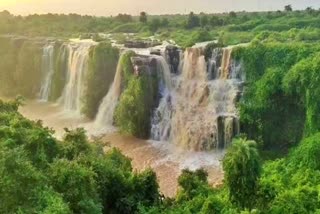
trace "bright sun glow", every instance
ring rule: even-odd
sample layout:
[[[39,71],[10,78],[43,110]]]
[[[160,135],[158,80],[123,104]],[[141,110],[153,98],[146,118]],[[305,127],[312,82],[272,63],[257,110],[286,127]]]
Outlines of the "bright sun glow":
[[[38,0],[0,0],[0,6],[11,6],[16,5],[22,3],[36,2]]]

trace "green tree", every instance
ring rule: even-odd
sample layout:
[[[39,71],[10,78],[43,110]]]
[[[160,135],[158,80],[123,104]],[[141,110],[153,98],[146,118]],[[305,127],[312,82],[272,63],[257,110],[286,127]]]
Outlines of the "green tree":
[[[256,143],[253,141],[248,141],[245,139],[236,139],[228,150],[223,160],[223,168],[225,172],[225,182],[229,190],[229,197],[232,202],[242,208],[252,208],[255,202],[255,197],[258,186],[258,181],[260,174],[261,168],[261,164],[259,155],[257,149]]]
[[[229,14],[230,17],[232,18],[236,18],[237,16],[237,14],[233,11],[232,10]]]
[[[60,156],[69,160],[71,160],[75,159],[82,154],[84,155],[89,153],[91,150],[91,148],[88,143],[88,139],[86,135],[86,131],[82,128],[78,128],[74,130],[65,129],[66,133],[63,140],[64,143],[63,143],[61,151]]]
[[[97,175],[91,169],[87,167],[82,165],[76,161],[70,161],[66,159],[60,159],[53,163],[48,171],[51,185],[53,186],[54,190],[63,195],[64,200],[69,203],[70,207],[74,213],[87,213],[94,214],[101,213],[102,207],[98,197],[96,178]]]
[[[209,21],[211,26],[215,27],[216,26],[220,26],[224,24],[224,20],[220,18],[217,16],[211,16]]]
[[[193,28],[201,26],[200,25],[200,21],[199,17],[192,12],[190,12],[190,13],[187,20],[187,28],[191,28],[189,29]]]
[[[168,26],[170,22],[169,22],[168,18],[163,18],[161,22],[161,26],[164,27],[168,27]]]
[[[208,174],[205,170],[201,169],[199,169],[195,171],[191,171],[187,169],[184,169],[178,179],[179,186],[183,189],[178,193],[177,200],[189,200],[197,196],[198,193],[203,191],[202,187],[206,185],[208,181],[207,180]]]
[[[307,7],[306,10],[307,13],[310,14],[314,14],[315,12],[315,10],[311,7]]]
[[[161,20],[158,18],[154,18],[154,20],[153,18],[149,24],[150,31],[155,32],[158,30],[161,25]]]
[[[290,158],[290,164],[293,166],[297,168],[309,168],[315,170],[320,170],[320,158],[319,160],[320,152],[320,133],[316,134],[302,140],[297,148],[291,153]]]
[[[140,203],[146,206],[154,205],[155,204],[159,202],[160,200],[159,186],[157,182],[157,177],[155,173],[152,169],[148,169],[143,172],[134,176],[133,178],[133,182],[135,195],[135,200]]]
[[[271,208],[268,213],[280,214],[285,213],[319,213],[317,212],[316,212],[319,202],[317,199],[319,194],[317,190],[309,187],[300,187],[298,188],[293,188],[286,190],[277,196],[277,197],[273,203]]]
[[[209,20],[208,16],[204,14],[204,16],[203,14],[200,18],[200,23],[201,27],[204,27],[208,25],[209,24]]]
[[[288,12],[292,12],[293,10],[291,5],[286,5],[284,8],[285,11]]]
[[[139,21],[143,23],[146,23],[148,21],[147,14],[146,12],[141,12],[140,14]]]
[[[147,74],[143,74],[137,77],[133,76],[128,83],[128,86],[122,94],[115,112],[115,121],[121,132],[132,135],[138,137],[144,138],[148,138],[149,134],[150,126],[150,118],[155,95],[156,91],[154,86],[152,82],[153,77]]]
[[[28,159],[26,154],[21,148],[13,149],[8,149],[3,146],[4,141],[0,141],[0,192],[1,198],[0,209],[0,213],[16,213],[20,209],[31,212],[33,205],[33,201],[36,196],[37,192],[36,187],[41,188],[44,184],[44,177],[32,164]]]
[[[118,14],[115,18],[117,20],[124,23],[132,22],[133,20],[131,15],[127,14],[120,14],[122,13]]]

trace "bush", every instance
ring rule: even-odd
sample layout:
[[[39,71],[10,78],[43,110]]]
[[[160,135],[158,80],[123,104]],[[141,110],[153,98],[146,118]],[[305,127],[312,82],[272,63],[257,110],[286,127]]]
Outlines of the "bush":
[[[308,113],[303,93],[298,95],[294,90],[298,90],[303,89],[303,86],[299,86],[299,82],[295,80],[289,81],[289,74],[293,78],[299,78],[299,76],[294,77],[294,71],[296,66],[301,63],[320,47],[312,45],[296,44],[262,43],[257,42],[247,47],[242,47],[236,48],[233,52],[233,56],[242,62],[243,68],[246,72],[246,85],[244,94],[240,102],[240,116],[242,131],[248,134],[248,137],[257,141],[263,141],[265,148],[275,147],[281,148],[296,144],[301,140],[304,132],[304,127],[309,123],[306,119]],[[314,114],[310,112],[310,117],[315,119],[315,125],[317,120],[312,116]],[[304,76],[304,80],[309,77]]]
[[[145,73],[144,75],[136,77],[135,76],[130,79],[127,87],[124,91],[120,98],[119,103],[116,109],[115,114],[115,123],[119,128],[121,132],[143,138],[148,138],[151,127],[150,120],[153,108],[154,93],[158,91],[154,89],[152,83],[152,77]]]
[[[137,33],[141,30],[139,29],[143,26],[139,23],[127,23],[125,24],[119,25],[114,28],[113,28],[111,32],[114,33]]]
[[[290,159],[290,164],[297,168],[307,168],[315,170],[320,170],[320,161],[319,157],[320,153],[320,133],[315,134],[303,140],[298,147],[292,153]]]
[[[237,139],[233,141],[232,146],[228,150],[223,160],[223,168],[225,172],[225,179],[226,185],[229,190],[229,197],[231,202],[242,208],[247,208],[252,209],[256,202],[256,197],[258,186],[258,180],[260,176],[261,170],[261,164],[259,155],[257,149],[255,141],[247,141],[244,139]]]
[[[117,150],[112,150],[104,154],[103,149],[98,143],[90,145],[83,129],[67,130],[62,142],[54,139],[50,130],[42,127],[41,122],[31,122],[18,113],[19,101],[7,103],[0,101],[0,193],[3,197],[0,206],[1,213],[76,213],[135,213],[140,205],[147,207],[158,205],[160,198],[155,173],[150,170],[140,173],[134,173],[129,159],[125,157]]]

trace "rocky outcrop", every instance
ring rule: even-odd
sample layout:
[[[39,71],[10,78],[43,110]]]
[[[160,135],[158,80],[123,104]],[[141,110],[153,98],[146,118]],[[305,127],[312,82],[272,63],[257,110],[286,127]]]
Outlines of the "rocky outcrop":
[[[161,56],[161,50],[159,49],[151,49],[150,52],[151,55],[156,55]]]
[[[178,73],[179,69],[180,60],[181,50],[176,46],[172,45],[168,45],[165,50],[165,54],[172,73]]]
[[[151,56],[137,55],[133,57],[131,57],[131,61],[134,69],[134,74],[138,76],[138,75],[145,74],[156,74],[157,70],[157,61]]]
[[[228,146],[232,141],[233,137],[234,137],[240,133],[239,120],[237,117],[231,116],[219,116],[217,120],[218,130],[218,137],[217,144],[218,144],[216,148],[223,149],[223,148],[227,148]]]
[[[139,40],[136,40],[132,41],[126,41],[124,44],[125,47],[128,48],[148,48],[157,46],[162,44],[161,42],[155,41],[147,41]]]

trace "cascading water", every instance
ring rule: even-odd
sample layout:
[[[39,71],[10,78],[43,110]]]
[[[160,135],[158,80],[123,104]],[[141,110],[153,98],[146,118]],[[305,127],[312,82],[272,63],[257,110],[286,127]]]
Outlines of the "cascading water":
[[[153,116],[151,120],[151,138],[160,141],[167,141],[170,133],[171,126],[172,108],[171,98],[172,84],[170,69],[168,64],[162,56],[156,57],[155,55],[154,57],[157,61],[158,73],[161,75],[159,87],[159,93],[161,97],[158,108],[154,111]]]
[[[152,121],[151,137],[155,140],[168,141],[172,142],[193,150],[207,150],[226,147],[231,141],[234,136],[239,133],[238,113],[235,104],[240,92],[240,88],[243,78],[241,75],[241,65],[231,59],[232,48],[218,48],[213,50],[211,58],[206,61],[202,47],[194,47],[186,50],[184,54],[183,65],[181,71],[181,75],[173,75],[172,78],[173,85],[171,89],[166,88],[159,105],[154,114]]]
[[[124,55],[123,53],[119,60],[119,61],[115,77],[111,87],[107,94],[102,101],[97,114],[95,121],[95,126],[100,128],[111,127],[113,126],[114,114],[115,109],[117,105],[121,94],[122,73],[122,69],[121,62]],[[171,89],[171,82],[170,69],[164,58],[162,56],[143,54],[145,55],[139,55],[131,59],[133,64],[135,62],[139,64],[145,68],[134,68],[140,70],[146,70],[147,72],[151,72],[150,67],[152,62],[156,62],[157,73],[160,75],[159,89],[159,93],[162,98],[160,103],[165,103],[164,100],[168,99],[169,93],[168,93]],[[157,120],[163,124],[164,124],[166,120],[160,119]],[[152,129],[157,129],[155,124]],[[152,121],[156,120],[155,116]],[[157,131],[152,131],[153,134]],[[162,113],[160,111],[158,115]],[[167,121],[169,122],[169,116]],[[162,104],[159,105],[162,106]]]
[[[149,63],[156,61],[157,72],[159,79],[159,98],[158,106],[154,111],[151,120],[151,139],[161,141],[169,141],[189,149],[196,150],[208,150],[227,147],[235,135],[239,133],[238,113],[235,105],[240,94],[240,90],[243,79],[241,71],[241,65],[232,60],[232,48],[217,48],[213,50],[211,58],[206,59],[204,55],[204,47],[194,47],[186,49],[183,59],[170,61],[166,55],[161,56],[145,54],[131,59],[133,64],[139,63],[143,66],[153,66]],[[81,98],[84,88],[83,77],[87,69],[88,54],[90,45],[69,44],[69,50],[68,75],[66,84],[61,101],[64,105],[65,109],[80,111],[81,107]],[[120,97],[122,88],[122,69],[121,62],[123,54],[119,60],[117,71],[110,89],[101,102],[95,121],[95,127],[101,130],[114,126],[114,113]],[[170,65],[171,61],[175,62],[175,66]],[[174,54],[176,59],[179,54]]]
[[[122,68],[121,63],[123,55],[121,55],[119,60],[114,80],[107,94],[103,99],[101,104],[100,105],[97,115],[96,114],[95,125],[97,127],[102,127],[102,128],[107,126],[111,127],[113,124],[114,111],[118,103],[121,92],[122,72]]]
[[[68,58],[67,75],[67,79],[65,87],[62,96],[59,100],[63,106],[65,110],[69,110],[74,111],[78,114],[80,114],[81,108],[81,99],[84,92],[85,85],[84,81],[84,77],[86,72],[88,68],[89,51],[93,43],[89,42],[83,42],[81,43],[73,42],[68,44]]]
[[[43,48],[42,65],[42,71],[43,77],[41,85],[39,99],[46,102],[49,100],[50,92],[51,91],[52,77],[54,73],[54,45],[53,43],[49,43]]]

